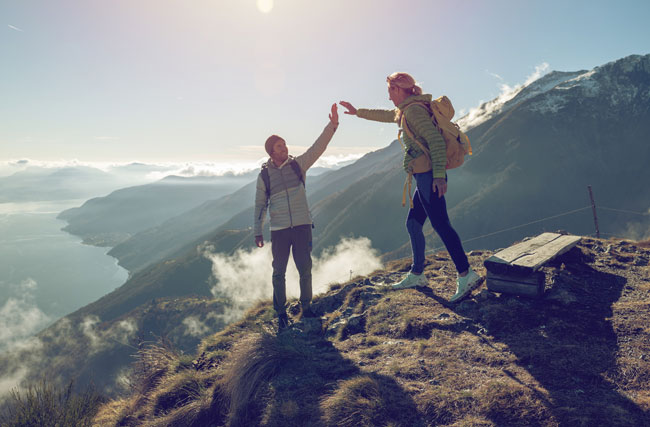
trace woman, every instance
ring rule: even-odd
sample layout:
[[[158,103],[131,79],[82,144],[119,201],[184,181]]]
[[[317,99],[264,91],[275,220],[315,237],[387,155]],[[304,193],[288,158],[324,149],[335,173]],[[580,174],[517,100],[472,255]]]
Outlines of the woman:
[[[410,238],[413,255],[413,262],[410,272],[401,282],[393,285],[393,289],[403,289],[426,285],[427,281],[423,273],[425,257],[425,238],[422,230],[427,217],[445,245],[458,271],[457,282],[457,291],[449,301],[459,302],[481,283],[482,279],[470,267],[459,237],[449,221],[444,195],[447,190],[446,161],[446,145],[441,135],[432,122],[430,113],[426,107],[432,100],[432,95],[422,94],[422,90],[408,73],[397,72],[387,77],[389,98],[395,105],[395,110],[382,110],[356,109],[350,102],[343,101],[339,103],[346,109],[345,113],[366,119],[383,122],[396,122],[404,131],[403,136],[405,152],[403,165],[407,173],[412,173],[416,181],[416,188],[413,198],[413,203],[407,217],[406,225]],[[426,165],[422,166],[424,160]]]

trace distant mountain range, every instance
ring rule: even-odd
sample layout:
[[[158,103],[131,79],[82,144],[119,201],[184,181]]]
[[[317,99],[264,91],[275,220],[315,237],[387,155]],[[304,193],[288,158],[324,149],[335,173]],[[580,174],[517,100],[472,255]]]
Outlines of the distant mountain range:
[[[115,246],[138,232],[148,229],[199,205],[207,200],[218,198],[234,191],[252,179],[254,175],[250,172],[242,175],[227,174],[220,176],[201,176],[191,177],[169,176],[154,183],[117,190],[104,197],[99,197],[88,200],[81,207],[69,209],[61,213],[58,218],[66,220],[68,224],[64,230],[84,238],[86,242],[101,246]]]
[[[26,169],[5,177],[0,177],[0,203],[12,203],[74,199],[82,199],[113,190],[125,183],[113,175],[98,169],[85,166],[54,168],[28,167]]]
[[[448,205],[452,222],[465,242],[465,249],[503,247],[525,236],[548,230],[563,229],[579,236],[595,233],[586,186],[592,185],[598,207],[601,232],[622,236],[636,229],[645,234],[650,230],[647,211],[650,206],[650,173],[647,164],[650,154],[650,55],[635,55],[586,71],[566,73],[553,72],[522,88],[511,99],[501,103],[486,103],[467,131],[475,152],[460,169],[449,171]],[[158,298],[173,300],[188,295],[208,296],[212,278],[210,264],[196,246],[207,240],[217,251],[228,252],[253,244],[251,231],[253,184],[249,183],[233,193],[172,218],[154,228],[139,232],[111,251],[134,273],[124,285],[105,297],[69,316],[73,323],[96,318],[98,327],[112,329],[132,313],[143,313],[147,304],[159,306]],[[404,179],[399,145],[394,141],[389,147],[368,154],[352,165],[308,179],[307,183],[315,225],[315,252],[331,246],[345,236],[367,236],[387,259],[409,256],[408,238],[404,225],[406,210],[400,204]],[[124,368],[123,358],[110,359],[120,346],[115,345],[93,356],[94,366],[110,366],[112,374]],[[84,346],[76,346],[79,352],[73,359],[56,359],[66,372],[85,360]],[[50,358],[64,351],[52,337],[47,352]],[[435,248],[439,243],[429,228],[428,247]],[[168,325],[155,331],[172,331],[173,325]]]

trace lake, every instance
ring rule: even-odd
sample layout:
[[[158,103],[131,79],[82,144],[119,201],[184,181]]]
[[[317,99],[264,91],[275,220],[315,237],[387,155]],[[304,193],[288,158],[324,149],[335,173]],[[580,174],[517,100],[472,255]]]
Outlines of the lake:
[[[59,212],[68,208],[81,205],[84,200],[67,200],[52,202],[17,203],[0,203],[0,351],[17,341],[38,331],[59,318],[99,298],[123,284],[128,277],[128,272],[117,265],[117,261],[106,254],[110,248],[100,248],[81,244],[81,239],[60,230],[67,224],[55,218]]]

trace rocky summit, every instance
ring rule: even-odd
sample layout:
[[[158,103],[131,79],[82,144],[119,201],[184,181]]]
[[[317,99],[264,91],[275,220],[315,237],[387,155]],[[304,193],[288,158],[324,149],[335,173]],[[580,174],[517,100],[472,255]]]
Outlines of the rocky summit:
[[[535,299],[491,293],[483,286],[457,306],[447,302],[455,290],[455,270],[445,252],[428,256],[425,269],[428,286],[395,292],[388,288],[410,268],[407,260],[395,261],[371,275],[331,286],[331,290],[315,299],[313,308],[320,318],[300,319],[297,301],[290,305],[290,327],[279,334],[271,303],[261,303],[246,313],[244,319],[203,340],[196,356],[181,355],[162,343],[141,350],[133,376],[133,392],[128,396],[104,404],[95,418],[96,425],[199,426],[243,425],[286,426],[428,426],[579,425],[638,426],[650,423],[650,329],[646,323],[650,312],[650,243],[585,238],[574,248],[543,266],[546,279],[544,296]],[[473,251],[469,256],[473,268],[484,275],[483,261],[493,254],[489,251]]]

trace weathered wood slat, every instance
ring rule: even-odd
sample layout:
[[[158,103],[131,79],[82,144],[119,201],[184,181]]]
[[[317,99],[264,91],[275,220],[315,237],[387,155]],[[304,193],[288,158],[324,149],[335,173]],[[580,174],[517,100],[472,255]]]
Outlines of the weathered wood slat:
[[[522,242],[500,251],[484,261],[485,267],[491,272],[505,274],[518,274],[522,275],[528,273],[538,270],[545,263],[557,256],[569,250],[579,242],[581,238],[580,236],[562,235],[555,233],[544,233],[536,237],[525,242]]]
[[[539,248],[532,254],[523,256],[515,260],[512,264],[518,266],[526,267],[537,270],[545,263],[555,257],[560,255],[575,246],[580,241],[581,237],[569,235],[563,235]]]
[[[486,280],[496,280],[505,281],[528,284],[533,285],[538,285],[545,282],[545,276],[542,271],[538,271],[522,275],[508,274],[500,274],[492,272],[488,270],[486,276]]]
[[[536,297],[540,296],[543,292],[543,288],[539,285],[535,285],[526,283],[522,283],[493,279],[486,279],[486,283],[488,290],[495,292]]]
[[[562,235],[555,233],[543,233],[529,240],[528,240],[509,247],[500,251],[492,256],[488,260],[495,263],[511,263],[523,255],[536,252],[534,251],[559,237]]]

